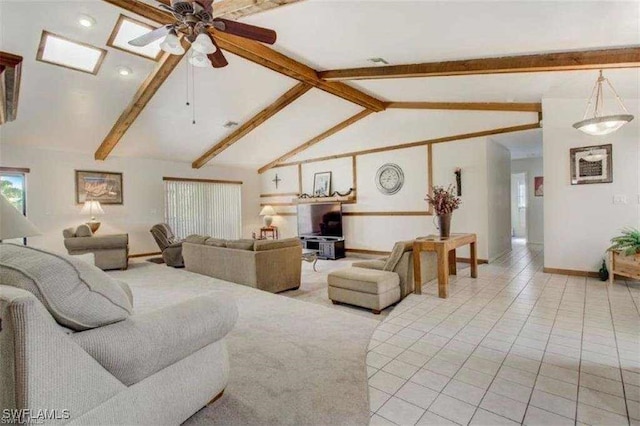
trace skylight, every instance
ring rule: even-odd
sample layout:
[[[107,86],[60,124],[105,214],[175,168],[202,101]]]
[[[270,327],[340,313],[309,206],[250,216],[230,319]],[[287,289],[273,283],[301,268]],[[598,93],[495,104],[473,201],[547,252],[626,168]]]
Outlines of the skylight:
[[[130,46],[128,42],[155,29],[155,27],[123,15],[120,15],[115,27],[107,43],[108,46],[154,60],[158,60],[162,52],[160,48],[162,38],[143,47]]]
[[[61,36],[45,31],[43,31],[36,59],[40,61],[92,74],[97,74],[107,52],[102,49],[83,43],[71,40]]]

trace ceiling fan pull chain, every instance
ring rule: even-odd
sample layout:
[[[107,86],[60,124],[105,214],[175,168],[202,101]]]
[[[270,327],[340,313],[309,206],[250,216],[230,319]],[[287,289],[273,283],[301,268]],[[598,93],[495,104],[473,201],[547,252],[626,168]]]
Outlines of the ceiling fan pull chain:
[[[189,63],[190,62],[186,61],[186,106],[188,106],[190,105],[189,98]]]
[[[192,64],[191,68],[192,76],[191,74],[192,88],[192,120],[193,118],[192,124],[196,125],[196,104],[195,100],[196,96],[195,77],[194,67]]]

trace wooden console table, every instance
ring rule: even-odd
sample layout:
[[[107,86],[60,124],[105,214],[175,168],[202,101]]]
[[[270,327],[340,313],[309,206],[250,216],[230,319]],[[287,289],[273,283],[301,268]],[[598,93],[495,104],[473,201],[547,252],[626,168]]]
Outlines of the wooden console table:
[[[442,238],[432,235],[416,239],[413,244],[413,258],[415,293],[422,294],[420,251],[427,251],[434,252],[437,254],[438,272],[438,293],[440,298],[448,298],[448,291],[449,275],[456,275],[456,248],[466,245],[470,245],[471,278],[477,278],[477,265],[476,234],[453,234],[448,238]]]

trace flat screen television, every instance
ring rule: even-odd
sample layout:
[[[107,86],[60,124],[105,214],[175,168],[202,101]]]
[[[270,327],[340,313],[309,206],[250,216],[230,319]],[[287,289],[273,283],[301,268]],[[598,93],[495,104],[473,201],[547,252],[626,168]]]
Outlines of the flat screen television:
[[[342,220],[342,212],[340,203],[313,203],[311,204],[299,204],[297,207],[298,233],[299,237],[329,236],[332,237],[343,237]]]

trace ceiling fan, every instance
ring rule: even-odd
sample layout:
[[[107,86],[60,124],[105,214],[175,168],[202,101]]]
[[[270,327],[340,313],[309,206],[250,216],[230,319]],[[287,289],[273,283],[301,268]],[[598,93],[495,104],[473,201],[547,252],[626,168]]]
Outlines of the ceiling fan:
[[[265,43],[274,44],[276,40],[276,32],[272,30],[225,19],[213,17],[212,8],[213,0],[171,0],[171,6],[161,3],[159,7],[171,12],[176,19],[175,23],[163,26],[128,42],[131,46],[142,47],[164,37],[160,46],[163,51],[176,55],[183,55],[185,51],[180,42],[178,34],[184,34],[191,44],[192,52],[188,62],[197,67],[208,67],[221,68],[229,64],[208,30],[212,27],[220,31]]]

